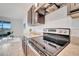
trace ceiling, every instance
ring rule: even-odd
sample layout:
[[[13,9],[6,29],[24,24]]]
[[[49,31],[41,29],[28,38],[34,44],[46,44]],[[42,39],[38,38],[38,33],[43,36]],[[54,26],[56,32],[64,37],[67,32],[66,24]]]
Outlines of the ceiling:
[[[18,19],[24,19],[24,18],[26,15],[26,13],[31,5],[33,4],[30,3],[0,3],[0,17],[8,17]]]

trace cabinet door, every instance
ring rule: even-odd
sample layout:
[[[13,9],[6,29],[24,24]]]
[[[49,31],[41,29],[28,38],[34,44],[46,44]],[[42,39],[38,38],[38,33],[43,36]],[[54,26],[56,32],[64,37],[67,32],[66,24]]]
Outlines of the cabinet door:
[[[41,24],[45,24],[45,15],[38,14],[38,18],[37,22]]]
[[[39,56],[32,50],[33,49],[29,47],[29,45],[27,45],[27,56]]]
[[[35,14],[34,9],[35,11],[35,6],[33,4],[32,9],[32,25],[36,24],[35,23]]]
[[[34,4],[29,10],[28,13],[28,25],[37,25],[37,23],[44,24],[45,22],[45,15],[43,15],[37,12],[34,12],[35,8]],[[41,13],[43,11],[42,9]]]
[[[27,55],[27,46],[25,40],[22,40],[22,46],[24,54]]]
[[[73,3],[69,4],[71,5],[71,10],[73,10],[79,8],[79,3]]]
[[[31,7],[28,12],[28,16],[27,21],[28,19],[28,25],[31,25],[32,23],[32,7]]]
[[[33,4],[32,7],[29,9],[28,14],[28,25],[34,25],[36,21],[35,16],[36,18],[36,13],[34,12],[35,8],[35,6]]]

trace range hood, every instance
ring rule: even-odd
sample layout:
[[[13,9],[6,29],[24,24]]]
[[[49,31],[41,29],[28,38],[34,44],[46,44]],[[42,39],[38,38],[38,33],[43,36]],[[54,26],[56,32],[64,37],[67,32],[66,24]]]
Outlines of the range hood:
[[[44,4],[43,4],[35,9],[35,12],[37,12],[43,15],[46,15],[60,8],[64,5],[66,4],[64,3],[46,3]]]

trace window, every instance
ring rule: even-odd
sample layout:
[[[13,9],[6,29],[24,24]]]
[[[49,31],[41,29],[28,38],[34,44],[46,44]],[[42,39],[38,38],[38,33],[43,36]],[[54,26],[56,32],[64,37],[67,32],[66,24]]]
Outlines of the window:
[[[0,29],[11,29],[11,23],[7,21],[0,21]]]
[[[0,20],[0,30],[2,27],[2,22]]]
[[[10,22],[3,22],[3,29],[11,29],[11,25]]]

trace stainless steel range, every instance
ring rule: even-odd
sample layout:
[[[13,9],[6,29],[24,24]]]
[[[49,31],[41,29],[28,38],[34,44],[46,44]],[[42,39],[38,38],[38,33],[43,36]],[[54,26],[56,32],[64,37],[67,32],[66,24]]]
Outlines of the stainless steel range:
[[[44,56],[52,56],[56,55],[62,51],[70,42],[70,29],[68,28],[45,28],[43,34],[43,36],[41,37],[31,38],[33,39],[29,40],[29,43],[32,45],[30,46],[34,46],[32,47],[37,51],[39,55]]]
[[[53,55],[56,55],[64,49],[70,42],[70,29],[68,28],[46,28],[45,30],[44,28],[44,33],[43,40],[45,41],[46,45],[50,45],[48,46],[49,47],[45,46],[46,49],[53,53]]]

